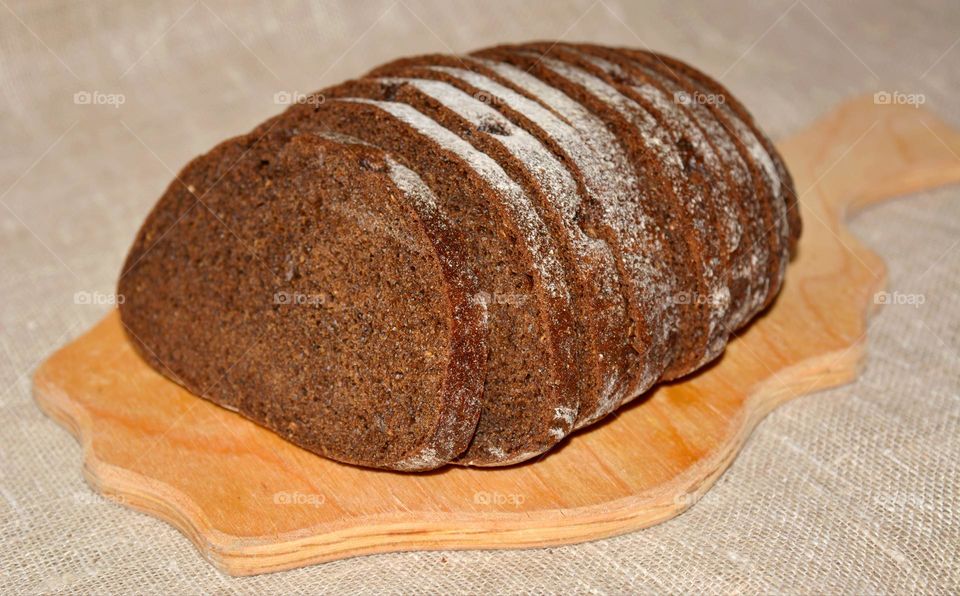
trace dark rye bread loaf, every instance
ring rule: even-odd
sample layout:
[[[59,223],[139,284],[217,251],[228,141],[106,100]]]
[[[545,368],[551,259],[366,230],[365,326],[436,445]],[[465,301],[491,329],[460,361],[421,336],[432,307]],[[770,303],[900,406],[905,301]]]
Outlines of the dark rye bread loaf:
[[[121,316],[134,346],[152,366],[195,393],[239,412],[306,448],[340,461],[397,470],[428,470],[445,464],[508,465],[542,454],[572,431],[601,419],[657,382],[689,374],[721,353],[732,332],[746,324],[775,298],[800,231],[796,194],[781,158],[739,103],[706,75],[672,59],[642,51],[558,43],[492,47],[466,56],[429,55],[392,61],[363,77],[319,92],[324,101],[303,103],[192,161],[170,186],[139,232],[120,279]]]

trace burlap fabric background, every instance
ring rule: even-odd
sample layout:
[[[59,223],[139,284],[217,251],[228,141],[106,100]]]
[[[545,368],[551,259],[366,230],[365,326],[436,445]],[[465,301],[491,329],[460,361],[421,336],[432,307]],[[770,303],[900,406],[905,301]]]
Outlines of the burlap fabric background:
[[[960,297],[960,188],[946,189],[875,209],[859,218],[853,228],[889,262],[891,290],[923,297],[923,305],[883,307],[869,329],[870,357],[859,383],[789,403],[764,420],[735,464],[700,503],[675,520],[628,536],[575,546],[531,551],[414,553],[366,557],[242,580],[223,576],[201,558],[186,539],[166,524],[95,497],[81,478],[79,449],[72,436],[41,414],[30,397],[30,374],[44,356],[100,319],[134,231],[175,172],[190,158],[282,109],[274,94],[308,92],[407,53],[467,50],[501,41],[554,38],[646,46],[677,55],[721,78],[751,109],[774,138],[798,129],[850,94],[882,90],[924,94],[927,106],[960,126],[960,7],[954,2],[815,2],[811,0],[725,3],[595,1],[515,3],[397,1],[340,3],[180,1],[146,2],[2,2],[0,6],[0,194],[0,391],[0,513],[0,591],[277,592],[471,592],[535,590],[553,592],[954,592],[960,589]]]

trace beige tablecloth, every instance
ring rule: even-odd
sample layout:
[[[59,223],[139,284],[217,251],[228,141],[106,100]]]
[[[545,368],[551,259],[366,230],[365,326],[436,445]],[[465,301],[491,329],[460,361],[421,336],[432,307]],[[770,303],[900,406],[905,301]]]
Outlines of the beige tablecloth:
[[[735,464],[704,499],[681,517],[645,531],[577,546],[528,551],[415,553],[364,557],[254,578],[233,579],[219,574],[171,526],[93,496],[81,477],[80,448],[69,434],[39,412],[30,395],[30,374],[44,356],[91,325],[109,309],[108,297],[135,229],[178,168],[194,155],[280,111],[275,93],[310,92],[402,54],[468,50],[497,42],[555,38],[652,47],[690,61],[727,83],[775,138],[799,128],[850,94],[883,90],[923,94],[927,107],[960,126],[960,6],[955,2],[691,2],[563,1],[482,3],[409,0],[331,3],[194,1],[2,2],[0,6],[0,389],[3,393],[0,412],[0,591],[277,592],[473,592],[534,590],[552,592],[958,592],[960,579],[960,188],[945,189],[873,209],[852,227],[889,262],[891,289],[925,297],[920,306],[892,305],[881,309],[869,329],[870,356],[861,380],[850,386],[804,398],[782,407],[764,420]]]

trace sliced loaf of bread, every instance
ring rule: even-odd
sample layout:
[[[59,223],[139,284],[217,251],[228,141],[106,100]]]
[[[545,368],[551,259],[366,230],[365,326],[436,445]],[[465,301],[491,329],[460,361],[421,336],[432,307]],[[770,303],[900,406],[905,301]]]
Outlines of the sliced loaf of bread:
[[[200,396],[238,412],[308,450],[347,463],[405,471],[428,470],[447,464],[490,466],[516,464],[544,453],[575,430],[600,420],[659,382],[689,374],[721,354],[729,338],[775,299],[801,230],[796,194],[783,161],[744,108],[721,85],[686,64],[654,53],[581,44],[534,43],[490,48],[462,56],[429,55],[395,60],[360,78],[320,91],[244,135],[225,142],[189,163],[168,188],[138,233],[119,280],[121,318],[134,347],[155,369]]]

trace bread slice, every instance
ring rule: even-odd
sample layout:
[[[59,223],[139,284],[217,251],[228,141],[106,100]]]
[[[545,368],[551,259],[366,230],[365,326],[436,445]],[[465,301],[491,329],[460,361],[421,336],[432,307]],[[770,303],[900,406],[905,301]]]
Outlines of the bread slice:
[[[622,306],[618,318],[611,319],[607,310],[594,310],[594,305],[604,298],[597,290],[602,288],[622,305],[622,298],[617,290],[618,277],[609,248],[603,242],[586,237],[576,220],[581,190],[573,174],[543,142],[480,98],[477,89],[461,89],[452,75],[428,68],[405,67],[388,70],[392,76],[372,79],[395,99],[413,105],[463,138],[493,159],[527,192],[553,238],[557,240],[560,258],[570,277],[575,318],[572,326],[575,351],[572,366],[579,378],[575,389],[581,412],[603,398],[597,366],[604,355],[592,329],[612,329],[623,324]],[[617,385],[609,385],[605,392],[612,395]],[[558,432],[553,434],[557,441],[564,436]]]
[[[726,88],[701,72],[672,58],[657,54],[651,56],[659,62],[688,78],[701,94],[724,98],[723,102],[716,102],[716,115],[737,137],[750,157],[749,163],[754,164],[759,184],[758,194],[764,197],[760,204],[765,208],[767,221],[766,226],[770,233],[769,284],[762,308],[768,306],[779,292],[795,241],[790,239],[798,232],[790,232],[791,221],[796,226],[799,220],[795,203],[796,199],[791,180],[782,161],[770,142],[756,127],[751,117]]]
[[[685,188],[681,188],[688,219],[693,223],[705,255],[703,264],[708,293],[704,296],[694,296],[689,299],[702,302],[707,308],[708,325],[706,343],[696,359],[690,358],[665,373],[664,378],[684,374],[717,356],[723,349],[729,336],[731,305],[742,301],[744,288],[732,275],[732,257],[738,245],[742,227],[735,204],[737,195],[729,190],[727,175],[709,140],[685,105],[684,97],[672,93],[620,52],[597,46],[563,44],[563,48],[605,73],[621,92],[641,105],[656,119],[666,136],[665,142],[676,149],[677,178]]]
[[[555,114],[581,136],[583,145],[601,161],[594,165],[588,156],[577,164],[598,167],[581,169],[582,175],[591,171],[597,184],[579,211],[578,219],[587,236],[603,240],[612,249],[627,306],[626,347],[637,356],[625,359],[629,367],[624,373],[621,394],[625,397],[640,394],[659,377],[658,363],[665,361],[669,331],[677,322],[676,309],[672,308],[670,299],[678,285],[676,271],[671,266],[675,253],[665,231],[640,201],[645,193],[627,149],[601,118],[561,87],[565,81],[539,71],[536,61],[524,56],[513,56],[493,50],[477,53],[469,58],[480,66],[493,72],[512,88],[528,96]]]
[[[376,69],[370,76],[406,76],[417,80],[438,81],[456,88],[484,105],[474,105],[468,114],[476,124],[463,131],[496,156],[540,198],[543,209],[556,211],[562,225],[556,233],[568,253],[567,262],[576,275],[575,292],[579,297],[579,328],[585,337],[580,345],[584,374],[577,426],[583,426],[613,410],[623,400],[631,368],[636,368],[637,354],[628,344],[629,321],[626,310],[626,298],[611,247],[602,239],[589,236],[581,225],[581,213],[588,198],[611,195],[618,183],[619,175],[609,160],[586,141],[584,136],[535,96],[470,58],[430,55],[399,60]],[[506,120],[498,126],[497,135],[482,131],[485,117],[496,119],[496,114]],[[516,148],[504,151],[496,146],[509,144]]]
[[[696,159],[688,130],[681,130],[681,113],[672,101],[660,94],[643,92],[638,86],[632,85],[629,72],[623,67],[603,57],[587,54],[574,45],[561,43],[552,46],[534,45],[536,51],[545,52],[577,73],[618,107],[618,111],[635,123],[637,135],[643,139],[654,154],[668,186],[679,203],[681,227],[676,231],[687,237],[697,275],[697,285],[693,293],[676,295],[674,300],[696,313],[697,324],[681,327],[681,333],[689,338],[690,348],[682,351],[663,373],[662,378],[669,380],[687,373],[706,359],[713,346],[723,346],[720,336],[724,316],[729,308],[730,294],[721,274],[725,269],[721,239],[718,234],[716,207],[709,199],[701,165]]]
[[[554,240],[524,190],[492,159],[416,107],[391,96],[391,86],[371,81],[354,81],[327,90],[328,101],[318,106],[294,106],[283,117],[287,125],[350,134],[388,150],[418,172],[455,219],[465,236],[475,239],[465,263],[478,275],[478,300],[487,306],[489,317],[489,357],[480,419],[475,437],[458,462],[474,465],[523,461],[543,452],[571,430],[578,406],[570,329],[573,323],[569,288]]]
[[[682,233],[686,224],[681,221],[680,203],[662,172],[657,156],[638,130],[634,118],[640,115],[618,101],[617,92],[603,81],[576,67],[522,48],[503,47],[476,53],[480,58],[490,61],[495,69],[526,72],[562,94],[562,105],[553,105],[563,117],[575,119],[583,132],[607,147],[602,152],[621,161],[620,172],[629,189],[612,204],[593,204],[584,212],[585,221],[609,240],[624,267],[621,276],[630,287],[631,307],[634,326],[630,344],[639,352],[644,368],[634,374],[627,398],[638,395],[650,387],[676,359],[680,353],[697,345],[694,305],[677,300],[677,296],[697,294],[700,280],[689,236]]]
[[[784,161],[770,139],[760,128],[744,105],[721,84],[698,69],[669,56],[651,52],[650,55],[669,68],[682,73],[702,87],[717,95],[721,95],[726,99],[723,103],[724,108],[747,128],[742,133],[751,147],[751,153],[756,155],[768,177],[774,186],[776,197],[785,203],[786,210],[785,214],[777,208],[785,225],[788,250],[790,257],[795,254],[802,227],[799,204],[799,197],[794,188],[793,181]],[[752,148],[754,142],[759,144],[763,150]]]
[[[170,186],[140,230],[119,283],[121,319],[143,358],[195,393],[253,419],[302,447],[341,461],[385,468],[420,470],[438,467],[464,450],[472,437],[479,415],[486,354],[484,310],[472,300],[477,282],[463,266],[463,241],[424,183],[411,171],[377,149],[292,132],[269,122],[256,132],[226,142],[190,163]]]
[[[615,50],[625,55],[646,75],[658,83],[684,106],[702,129],[710,145],[715,151],[728,181],[726,192],[730,198],[736,213],[736,223],[730,235],[736,246],[730,261],[731,290],[732,296],[726,324],[730,333],[738,328],[762,307],[768,288],[768,282],[765,276],[769,252],[768,234],[762,218],[761,198],[756,189],[756,166],[749,164],[750,156],[733,131],[728,129],[719,118],[715,102],[701,96],[699,88],[649,53]]]

